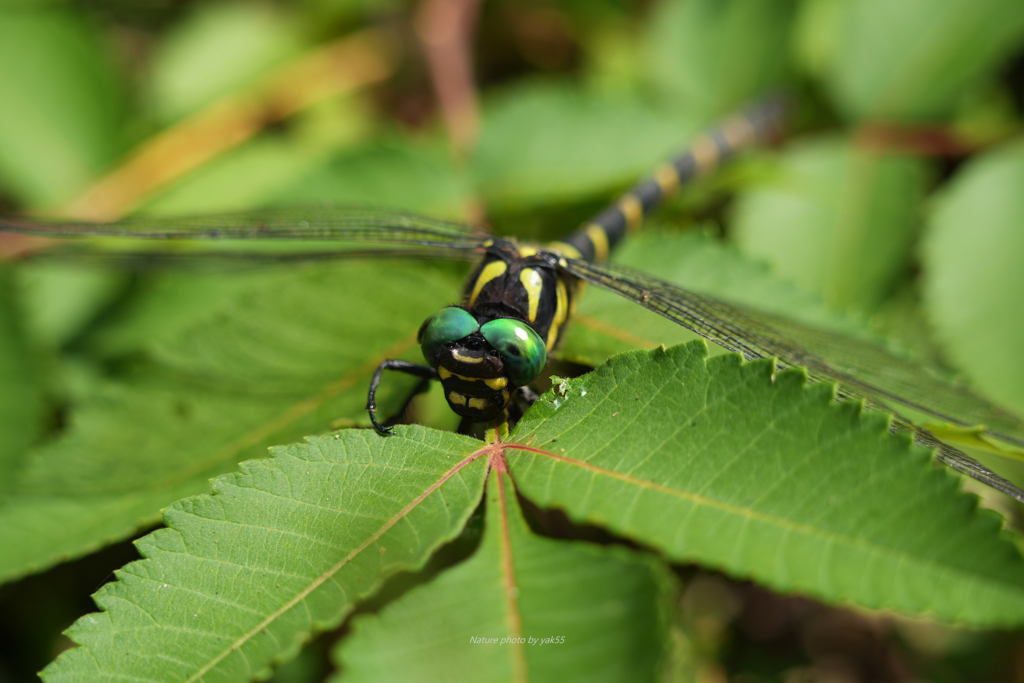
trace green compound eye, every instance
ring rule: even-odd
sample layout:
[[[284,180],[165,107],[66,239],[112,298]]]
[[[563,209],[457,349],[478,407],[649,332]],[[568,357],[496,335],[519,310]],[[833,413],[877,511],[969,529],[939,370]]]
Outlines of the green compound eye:
[[[433,365],[438,348],[446,342],[458,341],[475,332],[479,329],[479,325],[474,317],[470,313],[463,309],[455,307],[446,307],[433,314],[422,326],[419,335],[419,340],[424,357],[429,364]]]
[[[538,376],[546,364],[546,346],[537,333],[526,323],[508,318],[490,320],[481,327],[480,331],[491,346],[500,353],[509,371],[509,379],[517,386],[526,386]]]

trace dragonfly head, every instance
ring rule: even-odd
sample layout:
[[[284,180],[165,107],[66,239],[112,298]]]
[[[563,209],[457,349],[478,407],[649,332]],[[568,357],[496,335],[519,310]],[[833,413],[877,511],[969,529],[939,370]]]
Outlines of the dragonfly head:
[[[488,421],[498,416],[507,406],[516,388],[528,385],[540,374],[546,363],[546,347],[538,334],[528,323],[512,318],[497,318],[480,323],[475,316],[465,309],[454,306],[443,308],[426,320],[420,329],[418,338],[425,360],[437,370],[448,402],[455,413],[478,422]]]

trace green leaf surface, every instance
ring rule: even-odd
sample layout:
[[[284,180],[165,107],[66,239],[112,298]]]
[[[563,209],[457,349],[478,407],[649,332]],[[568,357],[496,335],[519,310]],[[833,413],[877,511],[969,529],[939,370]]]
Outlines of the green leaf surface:
[[[751,259],[733,246],[727,245],[705,233],[694,231],[684,233],[662,231],[655,224],[632,237],[617,249],[612,260],[697,292],[708,293],[725,300],[745,304],[760,310],[787,316],[820,327],[854,335],[865,333],[863,325],[854,320],[828,310],[814,294],[803,291],[773,274],[763,262]],[[558,349],[563,357],[595,365],[613,354],[641,346],[650,348],[693,340],[697,335],[626,299],[596,287],[588,287],[583,293],[564,345]]]
[[[111,304],[123,290],[126,283],[126,275],[106,269],[64,262],[52,263],[41,262],[24,264],[16,273],[18,291],[24,302],[27,333],[34,341],[56,349],[79,336],[102,310]]]
[[[732,354],[706,360],[706,346],[698,341],[666,350],[638,351],[617,356],[590,375],[554,386],[526,415],[513,434],[522,452],[509,455],[510,469],[520,493],[543,507],[559,507],[577,522],[596,524],[656,549],[675,562],[698,562],[788,593],[980,626],[1024,623],[1024,562],[1015,547],[1001,538],[998,516],[977,509],[977,499],[959,491],[956,478],[932,467],[927,452],[888,432],[884,416],[862,413],[857,403],[833,404],[831,386],[807,385],[802,372],[775,373],[768,360],[744,364]]]
[[[179,501],[164,513],[167,526],[136,543],[144,558],[118,571],[118,581],[102,587],[95,597],[103,612],[82,618],[67,633],[80,647],[66,652],[41,674],[45,681],[244,681],[266,677],[272,664],[291,658],[313,633],[336,626],[361,598],[371,594],[391,574],[421,568],[434,550],[457,535],[482,496],[487,458],[468,458],[480,444],[470,438],[412,427],[387,440],[369,431],[349,431],[312,439],[308,443],[276,448],[271,459],[245,463],[239,473],[215,479],[213,493]]]
[[[826,77],[834,61],[838,47],[837,38],[841,30],[842,22],[848,17],[845,8],[847,0],[805,0],[801,4],[795,22],[793,40],[793,49],[794,55],[802,71],[818,78]]]
[[[4,267],[0,269],[0,388],[0,493],[6,493],[11,487],[14,473],[22,464],[24,452],[41,431],[43,419],[43,405],[37,364],[24,333],[22,320],[13,295],[9,269]]]
[[[919,208],[929,177],[927,163],[916,157],[874,153],[844,138],[828,137],[803,141],[787,149],[777,163],[773,180],[739,196],[733,228],[736,240],[746,252],[769,263],[780,275],[821,296],[826,303],[838,310],[851,306],[870,310],[889,292],[896,278],[902,274],[916,229]]]
[[[338,419],[365,424],[366,389],[373,371],[384,356],[418,358],[413,339],[419,322],[453,298],[462,277],[436,264],[401,263],[402,278],[380,277],[395,267],[384,260],[245,273],[246,285],[218,295],[215,287],[229,276],[210,277],[205,288],[173,290],[147,308],[131,332],[136,344],[123,347],[144,353],[149,360],[120,380],[110,381],[72,410],[69,430],[55,442],[33,450],[13,488],[15,494],[0,507],[0,576],[16,575],[95,548],[99,543],[124,536],[156,519],[160,508],[181,497],[203,491],[209,477],[233,469],[240,460],[261,456],[267,446],[325,430]],[[382,411],[395,410],[412,383],[396,375],[383,388]],[[162,321],[161,309],[172,316],[183,307],[192,314]],[[193,304],[194,297],[209,297],[210,305]]]
[[[343,673],[336,681],[497,681],[520,680],[597,681],[654,681],[667,643],[667,611],[672,587],[666,571],[650,559],[618,548],[561,542],[536,536],[528,529],[517,504],[511,480],[493,470],[488,483],[487,525],[482,543],[470,559],[413,590],[376,615],[359,617],[352,624],[353,633],[336,651]]]
[[[488,463],[507,462],[518,493],[540,505],[564,508],[573,519],[601,526],[659,551],[671,561],[698,562],[791,593],[979,626],[1009,625],[1024,622],[1024,560],[1001,535],[999,519],[957,488],[956,478],[932,467],[927,453],[888,433],[883,417],[862,415],[855,404],[834,404],[828,385],[807,386],[801,372],[774,373],[771,362],[742,363],[733,354],[708,360],[703,342],[673,348],[622,354],[584,378],[562,382],[531,409],[508,442],[483,446],[477,441],[419,427],[401,427],[392,438],[353,429],[274,450],[274,458],[244,463],[241,473],[215,479],[214,494],[180,501],[164,515],[168,526],[138,542],[145,560],[131,564],[96,595],[103,613],[81,619],[68,633],[82,647],[64,654],[44,672],[44,680],[109,680],[120,675],[147,675],[150,680],[244,680],[265,675],[272,664],[290,658],[311,632],[336,626],[357,600],[371,594],[388,575],[419,568],[440,544],[457,536],[478,501]],[[653,565],[629,553],[533,538],[519,519],[510,491],[492,487],[491,494],[507,500],[490,502],[487,537],[470,560],[400,598],[378,616],[362,618],[341,657],[352,675],[380,680],[383,668],[442,678],[461,663],[498,678],[521,672],[620,680],[625,669],[644,679],[667,647],[660,608],[669,585]],[[565,649],[475,648],[468,638],[516,635],[566,636]],[[604,658],[625,651],[627,667]]]
[[[766,92],[778,89],[787,78],[791,51],[789,41],[797,3],[790,0],[777,0],[770,2],[748,2],[744,0],[671,0],[657,4],[651,14],[645,42],[650,79],[659,90],[671,97],[689,113],[705,117],[719,116]]]
[[[282,189],[275,199],[275,205],[302,205],[329,202],[341,205],[376,205],[416,211],[431,216],[458,218],[465,215],[465,206],[471,195],[471,182],[453,166],[450,153],[439,145],[413,144],[397,138],[378,144],[340,150],[297,182]]]
[[[1024,415],[1024,359],[1021,352],[1024,335],[1024,272],[1024,232],[1020,229],[1024,222],[1024,145],[1016,141],[968,163],[937,200],[930,217],[922,251],[924,272],[924,299],[929,320],[951,360],[987,395]]]
[[[847,3],[828,84],[837,103],[847,115],[854,118],[905,121],[931,120],[948,115],[967,90],[985,79],[994,77],[1001,64],[1017,49],[1024,34],[1024,13],[1018,0],[900,0],[853,0]]]
[[[670,154],[698,130],[699,120],[695,117],[680,123],[678,112],[663,112],[628,97],[591,94],[556,85],[538,85],[510,90],[484,108],[483,125],[473,167],[480,190],[489,205],[496,208],[528,206],[544,202],[562,202],[583,198],[627,183]]]
[[[462,217],[471,190],[469,181],[454,168],[448,155],[436,147],[397,139],[378,144],[338,149],[333,140],[307,139],[300,136],[256,139],[206,165],[147,204],[146,211],[155,215],[208,213],[250,209],[254,206],[378,206],[415,211],[432,216]]]
[[[217,157],[191,173],[180,182],[170,186],[145,205],[146,212],[155,215],[194,214],[223,212],[247,209],[267,204],[267,198],[276,196],[322,166],[330,151],[329,146],[305,144],[289,136],[258,138]]]
[[[271,69],[298,52],[301,42],[290,20],[267,5],[248,3],[211,3],[196,6],[196,10],[167,35],[154,56],[150,84],[152,102],[161,120],[168,122],[195,111],[233,91],[252,84]]]
[[[0,180],[5,190],[27,205],[50,206],[73,197],[111,160],[120,146],[122,97],[117,79],[95,29],[76,12],[56,7],[7,6],[0,10],[0,117]]]

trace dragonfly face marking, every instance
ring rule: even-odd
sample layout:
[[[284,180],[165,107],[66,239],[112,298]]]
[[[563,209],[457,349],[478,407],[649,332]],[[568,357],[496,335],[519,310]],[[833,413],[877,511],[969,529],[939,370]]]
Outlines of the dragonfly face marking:
[[[511,394],[506,388],[509,384],[508,371],[502,355],[490,346],[480,332],[476,332],[465,339],[450,343],[448,348],[442,348],[431,362],[444,389],[445,396],[453,412],[474,421],[486,421],[495,418],[507,407]]]
[[[499,391],[508,385],[508,379],[504,377],[492,378],[474,378],[456,374],[442,366],[438,368],[438,376],[442,381],[451,377],[455,377],[461,380],[468,381],[481,381],[494,391]]]

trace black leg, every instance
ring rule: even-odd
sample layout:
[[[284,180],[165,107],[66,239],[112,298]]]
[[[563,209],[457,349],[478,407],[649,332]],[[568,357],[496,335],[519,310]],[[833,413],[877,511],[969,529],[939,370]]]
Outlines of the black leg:
[[[478,434],[477,428],[478,424],[467,417],[462,417],[458,428],[457,433],[461,435],[465,435],[480,439],[484,438]]]
[[[427,381],[438,379],[436,370],[428,366],[416,364],[401,360],[389,360],[384,361],[379,365],[372,378],[368,393],[367,410],[373,427],[382,434],[390,434],[392,430],[380,424],[376,418],[376,408],[375,395],[384,370],[396,370],[422,378]],[[422,390],[422,382],[414,394],[410,396],[409,400]],[[408,400],[405,405],[408,406]]]
[[[514,427],[522,417],[526,410],[535,402],[539,399],[539,395],[529,387],[525,386],[518,389],[515,399],[511,401],[507,409],[508,423],[510,427]]]
[[[540,397],[537,393],[528,386],[518,388],[518,390],[520,397],[528,406],[532,406]]]

